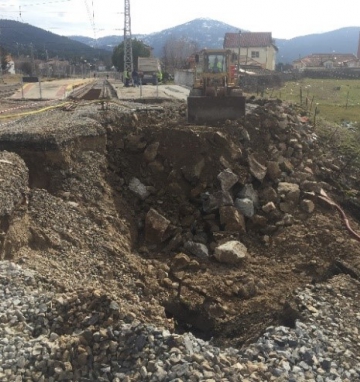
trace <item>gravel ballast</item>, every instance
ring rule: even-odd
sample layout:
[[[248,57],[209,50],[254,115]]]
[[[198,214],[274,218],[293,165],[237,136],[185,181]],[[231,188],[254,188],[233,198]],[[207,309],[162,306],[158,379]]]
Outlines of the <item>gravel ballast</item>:
[[[0,266],[1,297],[0,302],[0,381],[209,381],[314,381],[318,382],[339,381],[360,381],[359,329],[360,317],[359,282],[346,275],[339,275],[323,284],[310,285],[296,292],[297,305],[303,309],[303,319],[296,321],[294,329],[285,326],[269,327],[256,342],[242,349],[221,349],[188,333],[180,335],[170,332],[166,329],[140,323],[133,314],[121,318],[121,305],[94,291],[74,291],[66,294],[57,292],[52,286],[33,272],[7,261],[1,261]]]

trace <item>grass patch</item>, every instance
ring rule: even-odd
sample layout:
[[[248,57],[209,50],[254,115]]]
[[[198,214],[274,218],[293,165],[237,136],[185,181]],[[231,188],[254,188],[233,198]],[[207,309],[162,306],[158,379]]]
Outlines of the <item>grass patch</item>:
[[[280,88],[266,89],[264,96],[268,98],[277,98],[287,102],[291,103],[303,113],[308,116],[313,125],[315,121],[315,131],[323,146],[321,157],[333,158],[339,168],[337,178],[341,184],[345,184],[351,178],[359,179],[360,163],[360,80],[338,79],[315,79],[305,78],[298,81],[293,81],[287,82]]]
[[[315,131],[319,137],[332,152],[334,156],[341,159],[344,167],[342,170],[346,167],[355,166],[360,169],[360,128],[348,129],[338,124],[332,123],[322,118],[318,118]]]
[[[276,97],[282,100],[302,105],[304,109],[310,113],[314,113],[315,107],[322,117],[330,122],[341,123],[345,121],[357,125],[360,121],[360,80],[338,79],[315,79],[305,78],[297,81],[286,82],[283,87],[275,89],[267,89],[266,96]]]

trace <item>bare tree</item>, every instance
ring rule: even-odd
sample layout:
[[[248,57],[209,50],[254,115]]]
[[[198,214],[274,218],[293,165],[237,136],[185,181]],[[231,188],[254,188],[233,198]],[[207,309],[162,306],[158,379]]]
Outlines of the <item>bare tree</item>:
[[[32,65],[29,59],[26,60],[17,60],[15,65],[19,71],[23,74],[28,75],[33,75],[32,70]]]
[[[191,41],[183,37],[182,38],[178,38],[171,36],[166,42],[163,48],[163,59],[162,59],[166,72],[173,73],[175,69],[183,69],[188,68],[189,63],[188,58],[193,54],[199,50],[198,43],[194,41]]]

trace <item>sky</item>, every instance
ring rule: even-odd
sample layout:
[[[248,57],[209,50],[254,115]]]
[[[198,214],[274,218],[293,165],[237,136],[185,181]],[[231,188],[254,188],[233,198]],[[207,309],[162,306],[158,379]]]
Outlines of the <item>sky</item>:
[[[208,18],[226,23],[237,28],[254,32],[272,32],[273,38],[287,39],[310,34],[326,32],[350,26],[360,27],[360,5],[359,0],[342,0],[338,2],[321,0],[303,0],[299,1],[279,0],[222,0],[218,2],[210,0],[130,0],[131,28],[132,34],[148,34],[161,31],[187,22],[197,18]],[[0,0],[0,19],[9,19],[27,23],[62,36],[79,35],[95,38],[111,35],[123,35],[124,23],[124,0]]]

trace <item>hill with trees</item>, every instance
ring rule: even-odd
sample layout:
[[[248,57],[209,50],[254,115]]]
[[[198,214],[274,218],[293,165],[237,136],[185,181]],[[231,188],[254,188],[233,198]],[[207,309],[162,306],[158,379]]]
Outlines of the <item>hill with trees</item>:
[[[0,40],[0,44],[6,52],[10,53],[14,58],[34,55],[35,59],[47,60],[54,57],[65,60],[74,61],[86,60],[90,62],[96,60],[102,60],[110,63],[111,53],[105,50],[93,48],[86,44],[74,40],[67,37],[61,36],[55,34],[33,26],[29,24],[11,20],[0,19],[0,26],[1,33]]]
[[[314,34],[292,38],[288,40],[280,39],[276,39],[276,44],[279,49],[277,56],[277,62],[290,63],[300,57],[303,57],[315,53],[352,53],[357,55],[360,27],[347,27],[336,30],[319,34]]]
[[[10,20],[0,20],[0,28],[1,32],[0,45],[14,57],[25,56],[30,56],[32,51],[35,59],[44,59],[53,57],[77,62],[81,60],[92,62],[99,59],[110,64],[113,51],[123,40],[123,36],[112,35],[99,38],[95,41],[89,37],[79,36],[63,37],[28,24]],[[153,47],[153,56],[164,58],[165,50],[170,48],[173,42],[181,42],[180,46],[186,44],[192,49],[213,48],[222,47],[225,32],[237,32],[243,29],[214,20],[201,18],[158,32],[146,35],[133,35],[133,38]],[[291,63],[296,59],[314,53],[357,53],[360,27],[348,27],[324,33],[302,36],[289,39],[278,39],[274,36],[276,45],[279,49],[277,56],[277,63]]]

